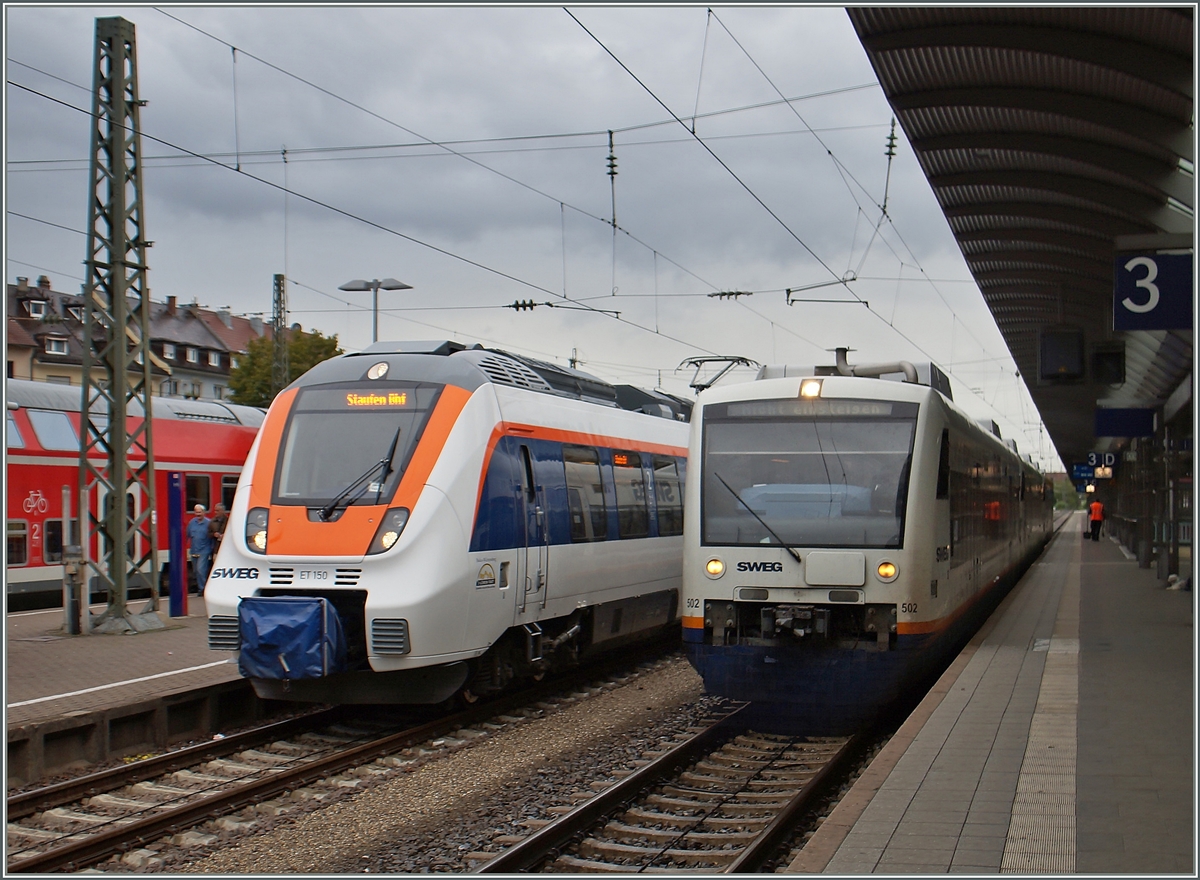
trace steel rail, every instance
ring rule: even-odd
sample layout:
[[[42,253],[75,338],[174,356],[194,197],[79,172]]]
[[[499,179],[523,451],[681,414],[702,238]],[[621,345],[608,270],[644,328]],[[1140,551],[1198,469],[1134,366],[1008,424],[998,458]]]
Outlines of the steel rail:
[[[474,705],[465,710],[310,761],[291,769],[272,773],[260,779],[224,790],[169,810],[119,825],[51,850],[9,863],[7,873],[44,873],[61,869],[77,871],[132,846],[146,844],[167,834],[176,833],[211,818],[241,809],[278,793],[306,785],[350,767],[363,764],[425,740],[511,710],[629,665],[632,659],[626,655],[609,659],[524,690]],[[653,642],[644,646],[648,653],[659,646]]]
[[[547,854],[563,845],[608,814],[636,799],[644,789],[708,752],[725,733],[731,721],[745,707],[740,707],[670,751],[640,768],[582,804],[576,809],[545,826],[476,869],[473,873],[515,873],[531,870],[546,858]]]
[[[764,864],[794,831],[798,822],[818,798],[826,793],[832,783],[869,741],[867,733],[859,733],[850,738],[800,790],[782,809],[754,840],[750,842],[734,861],[724,869],[724,873],[758,873]]]
[[[205,760],[218,757],[293,733],[303,728],[334,723],[346,713],[343,707],[334,707],[271,723],[250,730],[224,736],[220,739],[175,750],[167,753],[10,796],[7,800],[7,820],[16,820],[99,793],[169,773]]]

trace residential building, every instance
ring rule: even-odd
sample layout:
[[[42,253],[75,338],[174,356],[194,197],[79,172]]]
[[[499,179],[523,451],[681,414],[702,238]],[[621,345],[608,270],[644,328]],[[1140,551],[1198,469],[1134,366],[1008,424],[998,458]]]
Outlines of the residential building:
[[[150,349],[162,365],[152,363],[153,394],[168,396],[222,400],[229,395],[229,376],[239,354],[245,353],[251,340],[272,335],[272,326],[258,317],[233,316],[228,309],[212,310],[201,308],[197,302],[181,306],[173,295],[164,303],[152,303],[150,317]],[[52,291],[49,277],[41,276],[33,286],[24,276],[6,287],[7,343],[7,377],[77,385],[82,385],[83,324],[83,296]]]

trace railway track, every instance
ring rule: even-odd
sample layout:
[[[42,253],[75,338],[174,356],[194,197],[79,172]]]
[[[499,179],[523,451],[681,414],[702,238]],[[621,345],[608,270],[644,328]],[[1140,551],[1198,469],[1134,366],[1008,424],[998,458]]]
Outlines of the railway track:
[[[526,707],[565,691],[601,692],[589,682],[629,670],[640,656],[582,670],[458,712],[399,727],[352,717],[344,708],[314,713],[15,796],[8,800],[7,867],[9,874],[80,870],[118,854],[141,853],[146,860],[154,857],[147,844],[167,838],[177,845],[205,845],[218,839],[212,831],[246,831],[263,821],[315,802],[327,801],[368,784],[371,779],[399,772],[438,751],[450,749],[540,711]],[[141,864],[136,858],[126,866]]]
[[[767,735],[737,730],[739,709],[690,737],[475,869],[477,873],[553,872],[558,873],[749,873],[758,870],[791,836],[808,809],[816,803],[856,756],[865,738],[819,738]]]

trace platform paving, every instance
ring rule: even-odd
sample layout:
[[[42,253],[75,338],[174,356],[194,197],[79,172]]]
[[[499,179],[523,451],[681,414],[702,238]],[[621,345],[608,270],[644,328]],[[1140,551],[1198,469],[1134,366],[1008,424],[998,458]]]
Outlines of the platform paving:
[[[45,721],[71,714],[95,711],[238,679],[237,668],[228,654],[207,649],[207,618],[202,598],[190,596],[187,617],[169,618],[164,600],[160,616],[166,625],[164,629],[125,635],[65,635],[62,610],[8,614],[6,620],[5,711],[8,728]],[[129,603],[132,611],[140,612],[147,603],[143,600]],[[99,613],[103,606],[93,606],[93,613]]]
[[[1194,750],[1194,594],[1170,591],[1112,540],[1081,541],[1082,518],[1075,514],[787,869],[791,872],[849,874],[1012,873],[1195,874]]]

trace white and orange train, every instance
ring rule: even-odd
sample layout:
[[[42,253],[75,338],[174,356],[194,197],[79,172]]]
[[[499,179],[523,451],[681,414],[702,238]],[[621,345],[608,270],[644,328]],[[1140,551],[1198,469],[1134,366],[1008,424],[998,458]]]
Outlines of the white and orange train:
[[[9,610],[62,603],[63,544],[78,540],[78,524],[68,522],[78,512],[81,388],[9,378],[6,382],[6,466],[7,528],[6,586]],[[183,472],[188,509],[198,503],[211,510],[216,501],[230,503],[242,466],[265,414],[260,409],[221,402],[154,397],[152,404],[156,470],[156,500],[161,511],[166,509],[168,472]],[[168,547],[168,516],[158,516],[154,536],[159,548]],[[130,585],[147,592],[159,575],[146,571]],[[107,500],[94,488],[87,499],[93,518]],[[142,511],[147,498],[130,495],[125,501],[132,514]],[[94,533],[89,539],[88,558],[97,559],[102,549]],[[64,521],[62,487],[67,486],[72,508]],[[129,414],[131,430],[141,423],[140,411]],[[159,549],[159,563],[170,562],[166,549]],[[139,546],[134,549],[140,556],[146,548]]]
[[[457,694],[467,701],[679,623],[688,404],[670,396],[607,384],[583,373],[515,355],[451,342],[385,343],[321,363],[281,393],[270,409],[236,491],[229,524],[206,589],[210,648],[238,653],[239,667],[262,697],[337,702],[438,703]]]
[[[901,363],[851,367],[839,348],[837,367],[764,367],[757,381],[711,389],[699,395],[693,415],[689,454],[691,477],[686,491],[683,638],[690,660],[703,677],[708,692],[754,702],[765,720],[814,733],[845,733],[857,730],[939,668],[971,634],[1043,547],[1052,530],[1052,485],[990,426],[987,431],[952,404],[949,384],[936,366]],[[903,382],[881,378],[903,373]]]

